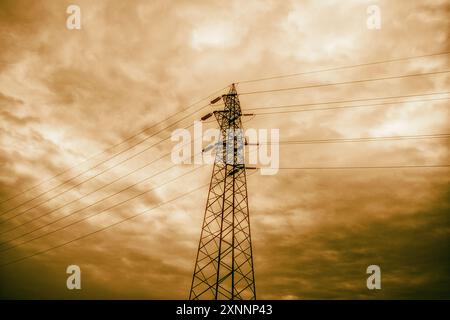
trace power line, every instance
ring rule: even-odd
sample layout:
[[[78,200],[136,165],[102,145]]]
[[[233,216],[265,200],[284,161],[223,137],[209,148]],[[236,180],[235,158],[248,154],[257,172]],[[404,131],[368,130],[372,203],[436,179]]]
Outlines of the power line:
[[[347,100],[329,101],[312,103],[294,104],[290,105],[272,106],[259,107],[245,108],[246,111],[262,110],[271,109],[276,109],[296,107],[331,104],[346,103],[366,101],[373,100],[396,99],[401,98],[406,98],[424,96],[450,94],[450,91],[443,91],[445,92],[440,92],[426,93],[406,95],[388,96],[383,97],[365,98]]]
[[[5,212],[1,213],[1,215],[5,214],[29,202],[34,200],[47,193],[73,180],[87,172],[101,165],[119,155],[125,152],[142,143],[148,139],[174,125],[182,121],[209,105],[209,104],[198,109],[168,126],[160,130],[154,134],[146,138],[137,144],[125,149],[109,158],[86,170],[69,179],[50,189],[22,203],[15,207],[11,208]],[[139,155],[162,142],[170,138],[170,136],[158,142],[153,144],[130,157],[123,160],[113,166],[108,168],[100,173],[101,174],[129,160]],[[185,127],[186,129],[192,125],[189,125]],[[89,180],[83,181],[83,183],[89,181]]]
[[[0,205],[36,188],[49,181],[68,172],[73,169],[103,154],[108,152],[117,147],[133,139],[151,129],[158,126],[173,117],[177,115],[181,112],[185,112],[197,104],[207,99],[211,96],[223,91],[227,87],[224,87],[193,103],[187,107],[179,111],[160,121],[153,125],[144,128],[131,136],[105,149],[98,153],[91,156],[79,163],[70,167],[59,173],[54,175],[49,178],[42,180],[37,184],[11,197],[4,200],[0,201]],[[167,128],[165,128],[146,138],[142,142],[152,137]],[[130,149],[125,149],[123,152],[114,155],[116,156]],[[202,108],[197,110],[198,112],[202,109],[207,106],[203,106]],[[94,166],[90,169],[95,168]],[[135,146],[135,145],[130,148]]]
[[[446,168],[450,167],[450,164],[437,164],[435,165],[404,165],[382,166],[341,166],[319,167],[283,167],[277,168],[280,170],[336,170],[359,169],[398,169],[421,168]]]
[[[0,235],[10,232],[30,223],[50,214],[84,198],[112,184],[118,181],[123,178],[128,176],[158,161],[171,154],[171,151],[145,165],[138,168],[106,184],[101,187],[94,190],[86,194],[63,205],[49,211],[41,215],[7,230],[0,233]],[[84,210],[92,206],[121,193],[162,173],[174,168],[178,164],[175,164],[167,168],[141,180],[123,189],[96,201],[85,207],[72,212],[68,215],[64,216],[63,218],[67,217]],[[26,235],[61,220],[61,218],[48,224],[44,225],[39,228],[24,234],[20,235],[19,237]],[[16,238],[0,242],[0,245],[13,240],[18,239]],[[8,219],[0,222],[2,224],[14,218],[12,217]],[[180,146],[181,147],[192,144],[188,142]],[[194,142],[198,140],[204,137],[199,137],[194,140]],[[203,154],[200,152],[193,155],[193,157],[199,154]]]
[[[26,201],[17,206],[10,209],[2,213],[2,215],[7,213],[43,195],[66,183],[71,181],[90,170],[110,160],[110,158],[85,171],[80,173],[76,176],[69,179],[37,196]],[[448,71],[440,71],[442,72],[425,73],[413,75],[407,75],[394,77],[394,78],[405,77],[415,76],[419,75],[432,74],[450,72]],[[389,79],[387,78],[379,78],[380,79],[357,80],[360,81],[372,81],[384,79]],[[187,117],[193,114],[192,113],[184,118],[183,118],[172,124],[173,125],[183,120]],[[290,90],[295,88],[285,88],[283,89],[273,89],[276,90]],[[115,165],[118,165],[130,159],[131,158],[127,158],[126,160]],[[128,148],[120,152],[119,154],[126,151],[131,148]],[[333,84],[326,84],[318,86],[331,85],[335,85]],[[204,108],[204,105],[201,109],[194,111],[194,113]],[[114,167],[114,166],[102,172],[102,173]],[[298,88],[306,88],[304,87],[295,87]],[[242,93],[245,94],[251,94],[249,93]],[[162,130],[168,129],[167,127]],[[269,92],[268,90],[263,92]],[[139,153],[133,156],[137,156]],[[147,139],[152,136],[145,138]],[[131,147],[136,146],[137,144]],[[141,153],[144,151],[144,149]],[[342,84],[344,83],[339,83]],[[272,91],[274,90],[269,90]],[[141,143],[144,141],[140,142]]]
[[[64,207],[82,199],[124,178],[166,157],[172,153],[169,152],[154,160],[144,165],[139,167],[124,175],[119,177],[112,181],[78,198],[67,203],[40,216],[14,227],[14,228],[1,232],[0,235],[14,230],[39,218],[47,215]],[[0,222],[0,225],[5,223],[9,221],[34,208],[34,206],[26,210]],[[35,207],[39,206],[42,204],[52,200],[53,199],[62,194],[61,193],[41,203]],[[192,142],[187,142],[180,146],[181,147],[185,146],[190,144]],[[137,183],[138,184],[150,178],[146,178]],[[194,140],[194,142],[202,138],[203,137],[199,137]],[[176,164],[170,167],[171,168],[176,167]],[[129,188],[127,188],[122,190],[123,191]],[[67,190],[63,192],[64,193],[69,190]],[[94,178],[95,176],[91,177]]]
[[[0,267],[4,267],[33,257],[39,255],[46,253],[50,251],[67,245],[79,240],[86,238],[90,236],[106,230],[113,227],[147,213],[160,207],[164,205],[177,200],[193,193],[205,187],[209,186],[209,182],[202,185],[186,193],[180,195],[167,201],[161,203],[151,208],[142,211],[136,214],[126,218],[120,220],[114,223],[83,235],[47,249],[39,251],[30,255],[19,258],[0,265]],[[255,172],[248,174],[248,176],[252,176]]]
[[[135,199],[142,195],[159,188],[174,181],[195,171],[203,167],[201,166],[196,168],[174,178],[156,187],[146,191],[140,193],[132,197],[115,204],[96,213],[78,220],[54,230],[51,231],[45,234],[42,234],[34,238],[29,239],[21,243],[0,250],[0,252],[8,251],[12,249],[54,233],[61,230],[65,229],[73,225],[91,218],[121,205],[125,203]],[[38,228],[2,243],[2,244],[6,244],[8,242],[13,241],[31,233],[49,226],[87,208],[92,206],[105,199],[105,198],[85,207],[77,210],[71,213]],[[113,196],[142,182],[141,181],[108,197],[109,198]],[[175,165],[164,170],[162,172],[167,171],[175,166]],[[160,172],[152,176],[153,177],[162,173]],[[256,172],[253,172],[248,175],[250,176]]]
[[[355,105],[349,106],[340,106],[320,108],[303,109],[297,110],[274,111],[270,112],[256,113],[255,116],[265,115],[280,114],[289,113],[308,112],[312,111],[335,110],[343,109],[360,108],[372,107],[389,105],[404,104],[420,102],[434,101],[438,101],[449,100],[450,97],[443,98],[439,98],[411,100],[403,101],[387,102],[372,104]]]
[[[284,75],[275,76],[250,80],[240,81],[236,83],[254,82],[259,81],[280,78],[290,77],[299,75],[323,72],[370,65],[393,62],[397,61],[414,59],[419,58],[443,55],[449,54],[450,52],[439,52],[430,54],[385,60],[359,64],[353,65],[349,65],[317,70],[299,73]],[[166,121],[177,114],[173,114],[165,119],[151,126],[145,128],[133,135],[105,149],[98,153],[91,156],[79,163],[66,169],[63,171],[47,179],[43,180],[37,184],[11,197],[4,200],[0,201],[0,205],[38,187],[39,186],[49,181],[94,158],[109,151],[118,146],[134,138],[152,128],[157,126],[162,123]],[[189,109],[200,102],[219,92],[223,91],[227,87],[225,87],[195,102],[184,109],[180,110],[183,112]]]
[[[403,75],[386,77],[379,78],[365,79],[348,81],[331,83],[319,84],[314,85],[300,86],[284,88],[271,89],[255,91],[241,93],[238,95],[248,95],[264,93],[296,90],[323,87],[339,85],[343,85],[368,82],[379,81],[395,79],[399,79],[413,77],[431,75],[442,74],[450,72],[450,70],[446,70],[444,71],[439,71],[420,73]]]
[[[105,169],[102,171],[84,180],[61,192],[60,192],[53,196],[23,211],[12,217],[13,218],[23,214],[61,195],[93,179],[114,168],[141,154],[150,149],[156,145],[170,138],[170,136],[138,152],[129,157],[128,157],[114,165]],[[21,204],[2,213],[1,215],[8,213],[21,206],[32,201],[53,190],[73,180],[81,175],[86,172],[84,172],[70,179],[65,181],[57,186],[46,191],[37,196],[26,201]],[[191,125],[184,127],[187,128],[191,126]],[[4,222],[0,222],[1,225]]]
[[[370,62],[351,65],[346,65],[342,66],[316,70],[304,72],[296,73],[266,77],[240,81],[236,83],[240,84],[244,83],[257,82],[276,79],[286,78],[317,73],[347,69],[380,64],[393,62],[409,60],[414,59],[428,57],[450,54],[450,52],[438,52],[440,53],[435,53],[423,55],[406,57],[402,58],[397,58],[386,60]]]
[[[93,206],[103,201],[119,194],[122,192],[127,190],[156,176],[161,174],[177,166],[177,163],[167,168],[137,182],[123,189],[96,201],[90,204],[85,207],[78,209],[66,215],[30,231],[13,238],[0,242],[0,245],[2,245],[15,240],[51,225],[66,218]],[[44,214],[34,218],[33,219],[21,224],[1,233],[0,234],[4,234],[19,228],[34,221],[39,219],[52,213],[66,206],[83,198],[90,194],[88,194],[81,197],[63,205]],[[92,191],[91,194],[96,192],[104,187]],[[189,142],[179,147],[190,144]],[[202,154],[203,151],[194,155]],[[200,137],[193,141],[195,141],[203,137]],[[254,151],[248,152],[250,153]]]
[[[343,108],[366,107],[379,105],[390,104],[394,104],[391,102],[387,102],[389,103],[375,104],[367,105],[351,106],[335,107],[331,108],[319,109],[311,109],[301,110],[287,111],[277,112],[259,113],[256,115],[271,114],[276,113],[295,112],[310,111],[317,110],[338,109]],[[53,197],[34,206],[8,219],[1,222],[0,223],[1,224],[14,218],[36,207],[41,205],[46,202],[62,194],[61,192]],[[425,100],[413,100],[405,101],[404,103],[418,102],[436,100],[442,100],[440,99],[429,99]],[[296,143],[319,143],[319,141],[311,141],[309,142],[305,141]],[[12,229],[7,231],[0,234],[6,233],[13,230]],[[407,137],[397,138],[400,139],[407,139]],[[104,172],[90,178],[89,180],[99,175]],[[334,140],[330,142],[336,142],[339,140]],[[395,139],[394,137],[385,139]],[[156,161],[160,160],[162,157],[155,160]],[[142,167],[135,170],[136,171],[143,168]],[[117,179],[110,183],[113,183],[119,179]],[[70,190],[68,189],[63,192],[64,193]],[[81,184],[81,183],[73,187],[73,188]],[[163,157],[168,155],[166,153]],[[450,99],[448,98],[441,98],[444,99]],[[55,211],[60,208],[59,206]],[[356,139],[352,139],[353,142]],[[412,137],[408,137],[411,139]],[[87,181],[81,182],[83,183]],[[84,196],[88,196],[88,194]],[[17,228],[21,226],[19,225]],[[361,140],[363,139],[358,139]],[[294,143],[296,142],[291,142]],[[144,165],[147,166],[149,165]],[[132,172],[127,175],[132,173]]]
[[[23,211],[0,222],[0,225],[5,223],[37,207],[41,206],[41,205],[50,201],[72,189],[88,181],[89,180],[87,180],[74,186],[69,189],[67,189],[63,192],[59,193],[56,195],[39,203],[38,204]],[[106,184],[100,188],[94,190],[94,192],[98,191],[125,177],[130,175],[136,172],[165,157],[166,155],[162,156],[149,163],[134,170],[127,174],[116,179],[111,182]],[[81,199],[93,193],[93,192],[86,194],[76,200],[76,201]],[[98,176],[103,173],[103,172],[91,177],[90,179],[92,179]],[[0,235],[7,232],[11,231],[12,230],[8,230],[8,231],[0,233]],[[67,203],[67,204],[63,206],[58,208],[59,209],[71,203]],[[57,210],[56,208],[55,211]]]
[[[1,213],[0,215],[3,215],[14,210],[23,205],[30,202],[55,189],[77,178],[87,172],[99,166],[112,159],[118,155],[128,150],[150,138],[156,134],[186,119],[210,104],[207,104],[182,118],[166,127],[162,129],[153,135],[146,138],[137,144],[131,147],[124,150],[110,158],[103,161],[99,163],[93,167],[84,171],[52,188],[22,203]],[[155,143],[144,149],[124,159],[110,167],[109,167],[97,174],[60,193],[51,198],[53,198],[73,189],[78,186],[104,173],[141,154],[164,141],[168,140],[171,137],[170,136],[160,141]],[[48,199],[20,213],[22,214],[48,201]],[[184,127],[185,129],[191,126],[192,124]]]
[[[93,214],[78,220],[72,222],[66,225],[53,230],[46,233],[27,240],[20,243],[0,250],[0,252],[4,252],[23,245],[36,240],[55,233],[59,231],[86,220],[124,204],[141,196],[164,186],[203,167],[204,166],[200,166],[183,174],[171,179],[160,185],[151,189],[142,192],[135,195],[134,196],[117,203],[111,206]],[[68,217],[74,213],[70,214],[52,222],[44,227],[45,227],[63,219]],[[43,228],[41,227],[33,231],[33,232]],[[15,239],[22,237],[22,235]],[[13,239],[7,240],[12,241]]]
[[[346,138],[324,139],[300,140],[281,141],[277,143],[271,142],[261,143],[259,144],[276,145],[280,145],[303,144],[311,144],[334,143],[361,142],[382,141],[398,140],[423,139],[450,138],[450,133],[445,133],[441,134],[427,134],[419,135],[397,136],[381,136],[373,137],[351,138]]]
[[[19,258],[0,265],[0,267],[4,267],[33,257],[39,255],[46,253],[50,251],[67,245],[74,242],[85,238],[103,231],[113,227],[124,222],[135,218],[163,206],[164,205],[177,200],[183,197],[191,194],[209,185],[210,183],[199,186],[199,187],[181,195],[174,198],[165,202],[161,203],[154,207],[150,208],[131,216],[118,221],[114,223],[83,235],[47,249],[36,252],[30,255]]]
[[[173,168],[175,165],[167,168],[141,180],[123,189],[94,202],[85,207],[76,210],[60,218],[31,231],[23,234],[18,237],[21,237],[31,233],[60,221],[62,218],[66,218],[74,214],[82,211],[99,203],[103,201],[119,194],[124,191],[128,190],[148,180]],[[27,221],[1,233],[0,235],[10,232],[39,219],[48,215],[62,208],[63,208],[72,203],[81,200],[78,198],[57,208],[47,212],[39,216]],[[0,242],[0,246],[10,241],[16,240],[18,238],[13,238],[5,241]],[[93,192],[99,191],[98,189]]]
[[[420,135],[398,136],[385,136],[371,137],[349,138],[323,139],[301,140],[279,141],[281,142],[275,143],[271,142],[261,143],[260,144],[274,145],[311,144],[334,143],[361,142],[380,141],[399,140],[422,139],[449,138],[450,136],[447,132],[442,134],[426,134]],[[0,235],[10,232],[50,214],[81,199],[90,195],[119,180],[124,177],[144,168],[170,154],[168,153],[150,163],[136,169],[126,175],[119,178],[83,196],[43,214],[21,224],[0,233]],[[174,165],[149,177],[145,178],[134,184],[113,194],[98,200],[86,207],[77,210],[62,218],[65,218],[90,207],[114,196],[154,177],[176,166]],[[61,218],[50,223],[39,228],[18,236],[19,238],[52,224],[60,220]],[[18,238],[13,238],[0,243],[0,245],[9,241],[15,240]],[[7,222],[6,220],[1,223]]]

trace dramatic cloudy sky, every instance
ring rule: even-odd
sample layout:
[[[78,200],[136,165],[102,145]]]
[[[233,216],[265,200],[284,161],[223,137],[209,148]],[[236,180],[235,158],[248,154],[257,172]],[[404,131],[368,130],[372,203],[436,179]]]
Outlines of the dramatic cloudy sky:
[[[188,106],[236,81],[449,51],[450,0],[396,1],[205,1],[34,1],[0,0],[0,242],[0,298],[188,298],[207,192],[205,187],[135,218],[67,245],[60,245],[168,201],[208,183],[212,166],[179,165],[137,185],[131,186],[173,165],[168,157],[136,170],[170,151],[174,144],[169,139],[151,148],[177,128],[186,127],[212,109],[206,107],[167,130],[158,131],[206,104],[205,100],[183,113]],[[283,170],[273,176],[251,175],[248,185],[258,299],[429,298],[450,298],[450,196],[448,168],[411,168],[407,169]],[[448,99],[424,102],[258,116],[244,124],[252,128],[280,128],[280,140],[325,139],[449,133]],[[280,146],[280,161],[282,167],[370,166],[449,164],[448,139],[413,140]],[[417,77],[241,96],[242,109],[450,91],[448,73]],[[237,85],[239,93],[287,87],[450,70],[449,55],[437,56]],[[40,183],[173,114],[177,115],[137,137],[44,183]],[[66,287],[66,266],[74,264],[82,267],[82,291],[69,291]],[[366,287],[366,267],[373,264],[382,267],[382,291],[369,291]],[[66,7],[72,3],[81,6],[81,30],[66,29]],[[368,5],[379,5],[382,21],[381,30],[369,30],[366,25]],[[180,179],[82,222],[77,221],[184,174]],[[145,139],[142,143],[87,172],[82,172]],[[130,188],[84,210],[79,210],[126,187]],[[92,191],[118,179],[98,192]],[[82,173],[62,186],[58,185]]]

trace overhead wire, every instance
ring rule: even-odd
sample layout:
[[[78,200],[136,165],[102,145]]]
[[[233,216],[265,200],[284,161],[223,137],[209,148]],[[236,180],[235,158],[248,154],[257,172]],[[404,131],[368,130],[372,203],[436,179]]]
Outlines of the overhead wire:
[[[41,218],[47,216],[56,211],[61,209],[86,197],[92,194],[109,186],[125,177],[126,177],[146,167],[147,167],[168,156],[173,152],[171,151],[148,163],[135,169],[128,173],[115,179],[99,188],[97,188],[90,192],[80,197],[51,210],[43,214],[33,218],[10,229],[1,232],[0,235],[10,232]],[[77,212],[79,212],[87,208],[99,203],[116,195],[146,181],[177,166],[177,164],[173,164],[173,165],[148,177],[144,178],[137,182],[123,189],[96,201],[88,206],[81,209],[75,211],[65,216],[69,216]],[[191,142],[189,141],[179,146],[181,148],[191,144]],[[15,217],[11,217],[10,219],[2,221],[0,224],[2,224],[10,220]],[[197,141],[203,137],[197,137],[193,142]],[[201,151],[193,156],[201,154]],[[6,241],[10,241],[15,239],[11,239]],[[0,245],[4,243],[4,242],[0,242]],[[47,225],[41,227],[49,226]],[[37,229],[33,231],[32,232],[36,231]]]
[[[386,141],[406,140],[425,139],[435,139],[450,138],[450,133],[440,133],[436,134],[427,134],[415,135],[393,136],[376,136],[370,137],[348,138],[320,139],[302,140],[291,140],[275,142],[267,142],[259,143],[259,145],[275,145],[308,144],[336,143],[359,142]]]
[[[0,265],[0,267],[3,267],[26,260],[27,259],[34,257],[65,246],[74,242],[88,237],[116,226],[120,224],[145,214],[158,208],[166,204],[170,203],[193,193],[209,185],[210,181],[188,192],[182,194],[178,196],[167,201],[161,203],[151,208],[142,211],[138,213],[120,220],[116,222],[101,228],[85,234],[52,247],[48,248],[44,250],[38,251],[32,254],[12,260]],[[253,172],[247,175],[250,176],[256,172]]]
[[[445,71],[439,71],[379,78],[348,81],[344,82],[319,84],[315,85],[273,89],[241,93],[240,95],[247,95],[260,93],[293,90],[318,87],[375,81],[394,79],[427,75],[441,74],[450,72],[449,69]],[[315,167],[281,167],[280,170],[325,170],[364,169],[390,169],[413,168],[445,168],[450,166],[445,163],[440,165],[408,165],[386,166],[355,166]],[[107,229],[125,221],[127,221],[170,202],[176,200],[208,185],[209,184],[205,184],[189,192],[151,208],[100,229],[51,248],[35,253],[31,255],[14,260],[0,266],[4,266],[12,264],[63,246],[91,235]],[[394,59],[350,66],[344,66],[301,73],[304,74],[328,71],[360,66],[374,64],[404,60],[429,56],[446,54],[450,53],[448,52],[405,58]],[[12,197],[0,202],[0,204],[15,198],[26,192],[30,191],[46,182],[67,172],[79,165],[80,163],[30,188]],[[413,136],[391,137],[378,137],[356,138],[351,142],[362,141],[376,141],[366,139],[383,139],[387,140],[392,139],[412,139]],[[325,143],[323,139],[311,140],[283,141],[280,144],[309,143]],[[422,138],[437,138],[449,134],[437,134],[435,135],[422,135]],[[350,142],[350,139],[341,138],[343,139],[328,139],[328,141],[338,142]],[[324,109],[304,109],[302,110],[292,110],[288,112],[297,112],[319,110],[326,110]],[[268,78],[262,78],[260,79],[243,81],[237,82],[239,83],[260,81],[270,79]],[[273,77],[270,78],[289,77],[301,74],[299,73]],[[82,163],[86,162],[94,157],[103,154],[109,148],[96,155],[83,161]],[[401,102],[391,102],[389,104],[415,102],[421,102],[419,101],[405,101]],[[94,215],[89,216],[84,219],[88,219],[103,212],[99,212]],[[113,148],[128,141],[124,141],[110,148]],[[367,100],[385,99],[387,98],[375,98]],[[290,106],[277,106],[280,108],[292,107]],[[350,108],[363,106],[344,106]],[[271,113],[259,113],[256,115],[269,114]],[[145,129],[137,134],[140,134],[149,129]],[[195,105],[195,104],[181,111],[182,112]],[[196,111],[197,112],[209,105],[209,104]],[[172,180],[173,181],[185,175],[184,174],[179,177]],[[21,243],[13,247],[19,246],[25,243]],[[332,102],[326,102],[321,104],[334,103]],[[114,207],[122,204],[120,203],[113,206]],[[52,230],[52,233],[60,230]],[[163,187],[164,184],[155,188]],[[196,168],[186,174],[198,169]],[[9,210],[0,214],[3,215]],[[34,237],[31,241],[37,240]],[[146,193],[156,188],[144,192]],[[416,139],[420,136],[414,136]],[[167,128],[161,129],[166,131]],[[72,224],[81,222],[77,221]],[[207,98],[203,98],[200,102]],[[431,99],[427,101],[435,101]],[[371,105],[363,105],[365,107]],[[253,110],[259,109],[255,107]],[[167,140],[166,138],[160,142]],[[131,200],[126,200],[124,203]],[[63,229],[69,226],[68,224]],[[344,101],[345,103],[351,101]],[[218,91],[226,89],[224,88]],[[111,207],[105,210],[113,208]],[[8,250],[13,248],[8,248]]]
[[[13,245],[6,248],[0,249],[0,252],[4,252],[31,242],[55,233],[59,231],[63,230],[73,225],[99,215],[100,214],[108,211],[122,205],[139,197],[145,194],[147,194],[166,185],[199,169],[204,167],[200,166],[193,169],[165,182],[164,183],[153,188],[139,193],[131,197],[126,199],[95,213],[88,216],[72,222],[68,224],[55,229],[50,231],[46,233],[24,241],[18,244]],[[48,224],[44,227],[46,227],[64,219],[71,215],[66,215],[57,220],[53,221],[54,222]],[[43,227],[40,227],[32,232],[42,229]],[[11,239],[7,241],[12,241]],[[21,235],[21,237],[25,235]]]
[[[84,183],[89,181],[110,170],[140,155],[157,145],[169,139],[170,139],[170,134],[169,136],[139,151],[111,166],[98,173],[59,193],[55,195],[51,198],[43,201],[19,213],[22,214],[41,205],[42,204],[75,188]],[[10,212],[22,206],[23,205],[41,197],[41,196],[46,194],[65,184],[74,180],[85,173],[91,170],[112,159],[113,158],[101,162],[95,166],[89,169],[84,171],[52,188],[20,204],[1,213],[0,216]],[[163,131],[186,119],[198,112],[204,108],[210,104],[208,104],[198,109],[175,122],[164,128]],[[183,128],[185,129],[189,128],[193,124],[189,124]],[[142,143],[143,141],[139,142]]]
[[[12,260],[0,265],[0,267],[4,267],[27,259],[34,257],[65,246],[77,241],[88,237],[111,228],[118,225],[122,223],[130,220],[147,213],[161,207],[166,204],[170,203],[195,192],[209,185],[209,183],[200,186],[188,192],[171,199],[167,201],[161,203],[151,208],[145,210],[126,218],[120,220],[114,223],[93,231],[67,241],[52,247],[34,253],[17,259]]]
[[[176,166],[178,165],[175,164],[157,173],[156,173],[151,176],[144,179],[110,195],[86,206],[86,207],[75,210],[70,213],[37,228],[15,237],[1,242],[0,245],[3,245],[39,230],[40,230],[54,224],[75,214],[93,206],[103,201],[121,193],[122,192],[129,189],[162,173],[166,172]],[[141,193],[126,200],[121,203],[122,204],[138,197],[143,194],[147,194],[150,190]],[[47,213],[36,218],[21,225],[22,226],[40,218],[54,211],[47,212]],[[95,216],[116,206],[113,206],[91,216]],[[0,249],[0,252],[6,251],[14,247],[10,247],[5,249]],[[32,239],[37,239],[46,235],[41,235]],[[196,154],[204,153],[202,151]],[[199,168],[192,170],[194,171]],[[178,177],[185,176],[182,175]],[[196,138],[198,139],[202,137]],[[12,231],[13,229],[9,230]]]
[[[256,82],[264,81],[268,80],[279,79],[311,74],[342,70],[346,69],[350,69],[359,67],[375,65],[388,63],[416,59],[444,55],[450,54],[449,50],[444,52],[440,52],[428,54],[413,56],[397,58],[369,62],[333,67],[315,70],[303,72],[293,73],[273,76],[244,80],[236,82],[238,84]]]
[[[45,183],[50,181],[91,160],[103,154],[108,152],[117,147],[135,138],[149,130],[156,127],[182,112],[185,112],[199,103],[220,92],[228,87],[224,87],[195,102],[191,104],[187,107],[179,111],[160,121],[153,125],[146,127],[142,129],[136,133],[101,151],[66,169],[46,179],[40,181],[39,183],[20,192],[15,195],[1,201],[0,200],[0,205],[15,198],[40,186]],[[125,152],[143,142],[149,139],[162,131],[168,129],[166,127],[151,135],[147,137],[139,143],[128,148],[118,153],[113,155],[115,157]],[[194,114],[210,104],[202,106],[190,115]],[[89,169],[97,168],[95,166]],[[183,118],[178,121],[184,120]],[[98,165],[104,164],[103,162]]]
[[[303,86],[299,86],[280,88],[259,90],[253,91],[243,92],[239,93],[239,96],[276,92],[297,90],[315,88],[325,87],[332,86],[353,84],[360,83],[380,81],[390,80],[395,79],[402,79],[404,78],[415,77],[433,75],[449,73],[450,70],[445,70],[441,71],[437,71],[409,74],[393,76],[376,78],[371,78],[339,82],[315,84]]]
[[[432,164],[428,165],[401,165],[379,166],[337,166],[313,167],[315,166],[307,167],[280,167],[276,169],[280,170],[337,170],[360,169],[399,169],[422,168],[449,168],[450,164]]]
[[[378,97],[373,97],[353,99],[345,100],[334,100],[328,101],[316,102],[297,104],[283,105],[275,106],[253,107],[245,108],[245,111],[263,110],[272,109],[282,109],[286,108],[307,106],[322,105],[332,104],[347,103],[367,101],[374,100],[378,100],[395,99],[417,97],[422,96],[443,95],[450,94],[450,91],[442,91],[440,92],[435,92],[415,94],[403,95],[390,96]]]
[[[402,101],[386,102],[371,104],[354,105],[340,106],[329,107],[319,108],[313,108],[293,110],[274,111],[262,112],[255,113],[256,116],[292,113],[309,112],[313,111],[334,110],[345,109],[360,108],[379,107],[377,106],[395,105],[406,104],[422,102],[435,101],[441,101],[450,100],[450,97],[446,97],[442,98],[436,98],[424,99],[410,100]]]

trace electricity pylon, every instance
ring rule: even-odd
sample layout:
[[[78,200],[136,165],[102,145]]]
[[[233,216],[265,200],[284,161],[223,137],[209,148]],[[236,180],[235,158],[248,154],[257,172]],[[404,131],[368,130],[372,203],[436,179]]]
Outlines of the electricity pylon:
[[[213,113],[219,125],[221,133],[221,140],[217,146],[215,159],[206,206],[189,299],[228,300],[255,300],[256,296],[252,250],[246,178],[246,170],[243,151],[245,143],[241,119],[242,114],[236,89],[233,83],[228,94],[221,96],[225,104],[224,109]],[[216,102],[221,99],[216,99],[211,102]]]

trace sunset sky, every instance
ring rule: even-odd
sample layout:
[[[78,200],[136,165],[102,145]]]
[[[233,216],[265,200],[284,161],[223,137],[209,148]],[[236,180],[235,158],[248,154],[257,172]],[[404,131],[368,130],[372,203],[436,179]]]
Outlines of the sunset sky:
[[[212,99],[228,91],[229,84],[236,83],[243,112],[295,110],[395,102],[387,105],[259,115],[243,119],[245,128],[280,129],[280,141],[450,134],[450,75],[450,55],[445,54],[315,73],[306,72],[378,61],[450,52],[450,1],[430,0],[219,1],[17,0],[0,0],[0,298],[65,299],[188,299],[212,166],[174,165],[168,157],[152,162],[170,152],[175,143],[168,138],[173,130],[186,127],[218,107],[205,106]],[[387,299],[450,298],[450,167],[427,168],[322,170],[316,169],[281,170],[275,176],[255,173],[248,177],[248,187],[257,299]],[[280,145],[280,166],[284,168],[450,165],[449,137],[422,139]],[[442,73],[358,83],[262,93],[258,91],[434,72]],[[66,289],[66,267],[74,264],[81,267],[82,290]],[[382,276],[382,290],[366,289],[366,267],[379,264]],[[274,109],[270,107],[425,94],[437,95]],[[81,30],[68,30],[66,8],[73,3],[81,8]],[[366,23],[370,4],[380,7],[381,30],[369,30]],[[87,217],[147,190],[154,190],[94,217]],[[149,212],[76,241],[70,241],[145,211]],[[149,127],[145,132],[94,158],[97,154]],[[245,81],[295,73],[307,74],[261,81]],[[205,128],[217,127],[215,122],[207,120]],[[429,99],[401,104],[397,101]],[[105,197],[99,204],[82,209]]]

